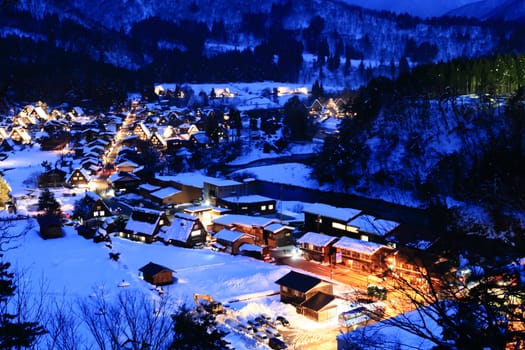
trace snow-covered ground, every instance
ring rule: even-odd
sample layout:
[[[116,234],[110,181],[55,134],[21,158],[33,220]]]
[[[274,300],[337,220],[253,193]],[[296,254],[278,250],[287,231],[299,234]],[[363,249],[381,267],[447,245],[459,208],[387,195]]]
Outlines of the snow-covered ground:
[[[297,348],[307,349],[312,343],[323,343],[323,349],[335,349],[335,336],[337,332],[337,320],[317,323],[297,314],[294,307],[280,302],[277,293],[279,288],[275,281],[290,271],[290,267],[271,264],[247,257],[235,256],[206,249],[187,249],[164,245],[160,243],[145,244],[112,237],[111,248],[104,243],[97,244],[78,235],[72,226],[64,226],[64,238],[44,240],[38,235],[38,225],[35,219],[12,221],[9,227],[10,232],[22,232],[22,237],[11,243],[15,248],[5,253],[5,259],[13,264],[13,270],[26,281],[20,284],[31,290],[29,294],[37,296],[43,293],[48,302],[62,300],[72,303],[77,303],[99,294],[101,290],[108,301],[114,300],[123,290],[141,292],[155,298],[159,293],[139,276],[139,268],[151,262],[165,266],[175,271],[176,283],[163,289],[175,305],[186,304],[193,308],[193,293],[208,294],[232,308],[236,314],[246,318],[262,313],[272,316],[283,315],[291,321],[292,329],[287,331],[294,336]],[[43,171],[42,161],[46,160],[54,164],[59,157],[59,153],[43,152],[37,146],[11,153],[6,161],[1,163],[0,168],[11,187],[13,196],[25,196],[29,189],[34,189],[35,174]],[[264,349],[268,347],[256,343],[252,338],[232,332],[226,337],[236,349]],[[71,211],[77,197],[63,196],[64,190],[52,190],[66,212]],[[32,213],[38,198],[38,191],[35,197],[19,201],[19,213]],[[118,261],[110,259],[109,252],[120,253]],[[336,285],[336,292],[347,292],[347,287]],[[293,202],[285,209],[292,209],[299,204]],[[287,171],[286,166],[275,171]],[[40,287],[46,285],[45,290]]]

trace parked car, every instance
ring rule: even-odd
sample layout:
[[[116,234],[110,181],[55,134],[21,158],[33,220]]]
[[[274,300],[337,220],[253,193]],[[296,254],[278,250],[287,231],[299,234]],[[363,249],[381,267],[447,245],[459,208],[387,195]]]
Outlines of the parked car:
[[[263,332],[256,332],[254,335],[255,340],[262,343],[267,343],[269,342],[269,338],[267,334]]]
[[[249,325],[253,328],[254,332],[263,332],[264,330],[263,323],[260,322],[256,319],[250,319],[247,321]]]
[[[268,344],[271,349],[276,349],[278,350],[287,349],[287,346],[285,342],[280,339],[275,337],[273,337],[269,339]]]
[[[267,327],[265,330],[269,337],[282,338],[281,334],[278,331],[271,327]]]
[[[291,326],[290,325],[289,321],[283,316],[280,316],[280,315],[276,317],[274,323],[277,325],[281,325],[287,327]]]

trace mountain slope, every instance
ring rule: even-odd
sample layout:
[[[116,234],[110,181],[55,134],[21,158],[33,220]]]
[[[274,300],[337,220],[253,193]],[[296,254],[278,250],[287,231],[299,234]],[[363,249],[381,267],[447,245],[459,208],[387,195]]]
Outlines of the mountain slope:
[[[483,20],[496,20],[517,21],[521,21],[525,19],[525,2],[522,0],[481,0],[455,9],[447,13],[447,15],[454,16],[474,17]]]

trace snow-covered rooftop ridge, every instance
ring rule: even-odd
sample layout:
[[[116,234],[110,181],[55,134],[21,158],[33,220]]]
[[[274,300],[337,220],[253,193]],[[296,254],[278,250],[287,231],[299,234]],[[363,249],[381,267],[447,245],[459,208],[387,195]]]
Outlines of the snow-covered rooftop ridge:
[[[319,246],[323,247],[328,245],[338,238],[334,237],[325,234],[313,232],[307,232],[301,237],[296,241],[299,243],[313,244],[315,246]]]
[[[181,192],[181,191],[175,188],[171,187],[166,187],[161,189],[160,189],[150,193],[152,196],[157,198],[162,199],[166,198]]]
[[[213,178],[199,173],[194,172],[190,173],[181,173],[174,175],[167,176],[161,175],[156,175],[156,179],[163,181],[171,181],[185,185],[194,187],[202,189],[205,181],[212,181],[216,178]]]
[[[214,223],[222,225],[230,225],[234,224],[245,225],[256,225],[264,227],[276,221],[275,219],[271,219],[258,216],[253,216],[237,214],[226,214],[214,219],[213,222]]]
[[[362,214],[351,220],[348,224],[349,225],[357,227],[360,231],[369,233],[380,236],[384,236],[400,225],[400,223],[394,221],[382,219],[377,218],[371,215],[366,214]]]
[[[338,220],[342,221],[347,222],[354,218],[362,212],[357,209],[349,208],[345,208],[335,207],[327,204],[321,203],[315,203],[310,205],[303,209],[303,212],[311,214],[316,214]]]
[[[362,252],[367,254],[371,254],[375,253],[379,249],[387,247],[387,246],[378,243],[347,237],[342,237],[335,243],[334,243],[333,247],[338,248],[356,251]]]
[[[233,231],[228,229],[223,229],[219,231],[213,236],[217,239],[218,239],[229,242],[234,242],[239,239],[245,234],[242,232]]]
[[[248,195],[232,196],[224,197],[220,198],[222,199],[229,202],[235,202],[237,201],[245,203],[255,203],[272,200],[274,199],[265,196],[252,194],[253,195]]]
[[[242,183],[234,180],[217,178],[209,178],[203,182],[217,186],[235,186],[242,185]]]

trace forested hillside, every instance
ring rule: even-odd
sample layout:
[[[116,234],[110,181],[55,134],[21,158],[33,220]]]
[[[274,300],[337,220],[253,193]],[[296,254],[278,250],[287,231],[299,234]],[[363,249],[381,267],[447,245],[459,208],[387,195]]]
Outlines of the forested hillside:
[[[248,3],[225,3],[196,0],[189,3],[157,1],[145,3],[139,2],[100,1],[96,3],[78,0],[67,3],[49,0],[3,2],[0,14],[0,44],[4,48],[0,54],[2,95],[31,100],[45,96],[59,102],[64,97],[96,98],[116,90],[119,96],[130,90],[140,91],[158,81],[178,82],[243,81],[269,80],[299,82],[311,85],[317,78],[326,86],[354,89],[380,75],[394,78],[409,67],[432,62],[446,62],[458,57],[475,58],[497,53],[524,52],[525,46],[519,25],[501,22],[483,22],[458,18],[434,18],[425,20],[409,16],[368,10],[334,1],[325,1],[321,7],[315,1],[298,1],[264,2],[250,7]],[[86,73],[83,67],[104,71],[102,75]],[[53,84],[58,83],[58,89],[47,88],[50,77]],[[104,77],[111,77],[111,82],[104,81]],[[88,84],[98,89],[84,88]]]
[[[344,121],[340,137],[325,144],[316,164],[315,173],[321,181],[338,183],[347,190],[374,196],[381,195],[377,188],[393,188],[412,195],[425,207],[440,205],[448,206],[456,201],[482,207],[489,217],[483,227],[475,229],[485,232],[521,230],[525,203],[525,183],[521,166],[525,161],[525,55],[509,55],[471,60],[458,59],[446,64],[421,66],[395,80],[382,78],[374,80],[347,102],[357,117]]]

